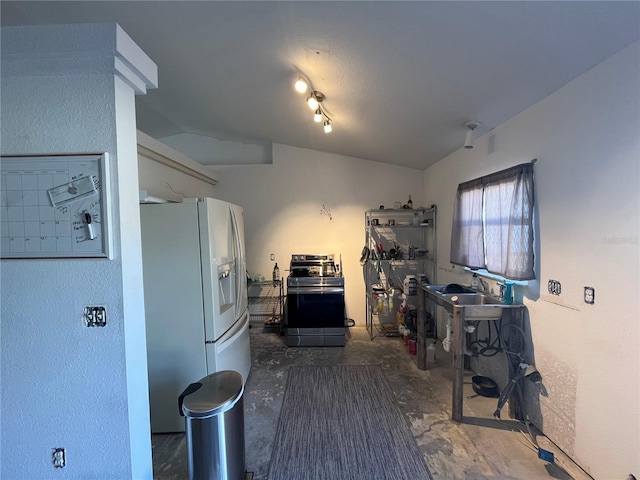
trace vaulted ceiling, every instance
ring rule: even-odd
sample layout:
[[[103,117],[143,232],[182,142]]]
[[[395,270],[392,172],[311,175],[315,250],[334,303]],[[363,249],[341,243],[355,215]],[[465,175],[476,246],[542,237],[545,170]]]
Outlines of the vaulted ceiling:
[[[55,24],[97,22],[117,22],[159,67],[159,88],[137,99],[139,129],[156,138],[185,134],[261,146],[279,143],[423,169],[463,146],[468,121],[480,121],[479,134],[489,131],[640,38],[640,2],[582,1],[496,1],[341,2],[95,1],[1,1],[1,25]],[[300,71],[327,97],[323,103],[333,122],[333,132],[325,134],[300,95],[292,87]]]

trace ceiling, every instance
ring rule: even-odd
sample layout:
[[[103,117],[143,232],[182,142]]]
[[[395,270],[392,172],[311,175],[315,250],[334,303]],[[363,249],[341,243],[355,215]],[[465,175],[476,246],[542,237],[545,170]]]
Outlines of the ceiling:
[[[1,25],[57,24],[87,22],[117,22],[158,66],[159,88],[137,98],[138,128],[156,139],[184,133],[260,146],[278,143],[423,169],[463,146],[468,121],[480,121],[479,134],[489,131],[640,38],[640,2],[585,1],[499,2],[470,1],[420,2],[339,2],[97,1],[1,1]],[[300,95],[292,87],[299,70],[327,97],[323,104],[333,120],[333,133],[325,134]]]

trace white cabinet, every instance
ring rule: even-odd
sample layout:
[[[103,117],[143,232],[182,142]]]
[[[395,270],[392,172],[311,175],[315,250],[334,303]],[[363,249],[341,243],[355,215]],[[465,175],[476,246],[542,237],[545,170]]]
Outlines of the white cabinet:
[[[367,328],[372,338],[378,334],[389,336],[398,334],[396,311],[402,300],[403,282],[406,275],[415,275],[418,280],[424,283],[436,283],[436,205],[427,208],[411,209],[383,209],[369,210],[365,212],[365,245],[363,249],[361,261],[366,289],[365,314]],[[409,303],[416,303],[409,297]]]

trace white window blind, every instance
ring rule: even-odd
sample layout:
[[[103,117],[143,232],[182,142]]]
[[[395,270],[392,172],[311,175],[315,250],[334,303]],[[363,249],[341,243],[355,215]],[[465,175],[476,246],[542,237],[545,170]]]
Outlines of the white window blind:
[[[491,273],[515,280],[529,280],[535,278],[534,262],[533,208],[534,202],[533,163],[527,163],[458,185],[454,209],[451,243],[451,263],[476,269],[483,268]]]

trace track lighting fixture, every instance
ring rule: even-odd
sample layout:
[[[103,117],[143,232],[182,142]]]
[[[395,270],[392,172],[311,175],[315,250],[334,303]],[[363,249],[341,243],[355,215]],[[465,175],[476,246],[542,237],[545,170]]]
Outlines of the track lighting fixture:
[[[481,124],[475,121],[466,122],[466,126],[468,130],[466,136],[464,144],[464,148],[468,149],[472,149],[474,146],[475,135],[474,132]]]
[[[309,80],[301,74],[299,74],[297,79],[294,83],[294,87],[297,92],[303,94],[310,90],[310,92],[306,97],[307,104],[313,112],[313,118],[314,122],[319,123],[323,122],[324,132],[329,134],[332,130],[332,120],[327,113],[322,103],[325,99],[325,95],[321,92],[314,89],[313,86]]]

